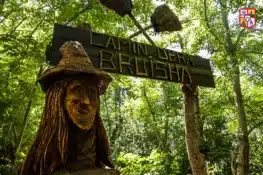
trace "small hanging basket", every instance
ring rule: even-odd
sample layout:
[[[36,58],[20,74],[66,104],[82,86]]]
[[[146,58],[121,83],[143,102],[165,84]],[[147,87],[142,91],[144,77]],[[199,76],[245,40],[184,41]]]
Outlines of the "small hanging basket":
[[[182,27],[178,18],[169,7],[168,5],[164,4],[165,5],[158,6],[154,11],[151,17],[151,22],[154,28],[155,32],[160,32],[167,31],[171,32],[174,31],[178,31],[182,29]]]
[[[123,17],[125,15],[131,13],[133,7],[132,2],[131,0],[100,0],[100,1],[102,4],[110,9],[114,10],[116,13]]]

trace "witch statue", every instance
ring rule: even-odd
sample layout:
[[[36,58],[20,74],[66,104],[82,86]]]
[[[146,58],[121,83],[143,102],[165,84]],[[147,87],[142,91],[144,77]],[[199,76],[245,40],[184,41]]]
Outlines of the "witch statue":
[[[94,68],[90,59],[81,44],[76,41],[68,41],[60,47],[61,60],[57,66],[47,70],[40,76],[39,81],[42,89],[46,94],[44,112],[37,135],[24,163],[20,174],[25,175],[116,175],[120,173],[114,168],[109,156],[109,145],[105,129],[100,116],[100,102],[99,97],[104,93],[112,79],[107,73],[101,70]]]

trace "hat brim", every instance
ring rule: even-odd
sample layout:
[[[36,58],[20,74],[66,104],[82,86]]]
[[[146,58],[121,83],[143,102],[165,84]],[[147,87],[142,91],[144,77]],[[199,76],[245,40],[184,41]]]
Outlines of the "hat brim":
[[[107,73],[99,69],[94,68],[90,67],[85,67],[65,66],[58,66],[49,69],[42,73],[38,80],[38,81],[40,84],[43,91],[46,92],[48,89],[54,82],[64,78],[67,78],[73,75],[84,74],[95,76],[101,81],[97,81],[100,82],[100,95],[104,94],[109,84],[112,80],[111,76]]]

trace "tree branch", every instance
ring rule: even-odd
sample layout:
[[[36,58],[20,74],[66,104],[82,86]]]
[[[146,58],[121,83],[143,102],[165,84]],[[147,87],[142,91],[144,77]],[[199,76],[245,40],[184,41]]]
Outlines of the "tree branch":
[[[243,53],[248,54],[254,54],[263,55],[263,52],[260,52],[251,51],[247,52],[243,52]]]
[[[22,141],[24,133],[24,132],[28,118],[32,102],[33,98],[33,94],[34,94],[37,88],[37,85],[38,79],[40,76],[43,70],[43,66],[41,65],[38,72],[35,83],[35,86],[33,90],[32,94],[30,98],[25,112],[24,117],[22,128],[19,135],[17,142],[16,149],[16,154],[19,151]]]
[[[10,12],[5,15],[3,15],[3,18],[0,22],[0,24],[4,22],[13,12],[16,12],[16,10],[11,10]],[[15,9],[20,8],[20,7],[22,4],[23,3],[19,4],[17,8],[13,8]]]
[[[13,30],[8,34],[6,35],[8,36],[12,35],[16,30],[27,18],[26,17],[22,19],[17,26],[15,26]]]
[[[207,7],[206,0],[204,0],[204,6],[205,20],[206,25],[209,31],[215,39],[216,40],[222,45],[224,45],[220,39],[218,37],[212,29],[212,28],[209,23],[207,13]]]
[[[244,33],[245,29],[243,29],[240,31],[235,44],[235,48],[237,48],[237,46],[241,38]]]
[[[255,129],[262,125],[263,125],[263,120],[259,122],[253,126],[248,130],[248,135]]]
[[[228,21],[227,17],[228,19],[228,13],[224,10],[226,9],[222,9],[221,7],[222,19],[224,26],[226,34],[225,38],[226,40],[226,47],[225,45],[226,52],[232,55],[235,53],[236,49],[236,48],[233,47],[233,43],[231,37],[229,25]]]
[[[17,143],[17,134],[13,123],[12,128],[14,136],[14,140],[16,146]]]
[[[122,128],[123,124],[123,118],[121,117],[122,115],[122,109],[121,111],[122,104],[122,100],[121,96],[124,94],[122,94],[122,90],[119,86],[119,88],[115,89],[115,109],[116,113],[115,114],[115,118],[119,119],[118,120],[118,123],[116,122],[117,123],[115,128],[113,130],[111,134],[110,140],[111,144],[111,148],[113,148],[117,139],[118,138],[119,138],[121,131],[122,133],[123,126]],[[118,110],[118,114],[117,112]]]
[[[41,19],[41,20],[33,30],[30,34],[29,36],[32,36],[36,31],[37,30],[44,20],[44,18]]]
[[[251,63],[255,66],[261,69],[263,69],[263,67],[256,62],[252,61],[252,59],[248,58],[247,61]]]
[[[227,8],[227,6],[223,4],[221,0],[219,0],[220,5],[225,8]]]
[[[109,112],[108,105],[106,97],[106,95],[105,93],[103,99],[104,97],[104,103],[106,110],[108,122],[109,127],[108,125],[109,129],[109,133],[111,133],[111,124]]]
[[[157,121],[155,115],[156,117],[156,113],[154,112],[152,107],[149,101],[148,97],[146,93],[145,88],[143,88],[143,93],[148,106],[151,114],[153,118],[154,122],[156,122]]]
[[[147,103],[147,105],[149,109],[154,122],[157,122],[156,115],[156,113],[154,112],[152,107],[150,103],[147,95],[146,92],[145,88],[143,88],[143,94],[145,99]],[[158,140],[163,140],[159,131],[157,129],[157,136]],[[153,125],[151,126],[156,129],[157,128],[155,124]],[[161,144],[162,146],[164,145],[162,144]],[[163,148],[164,150],[164,147]]]
[[[74,15],[71,19],[66,22],[65,25],[69,24],[71,22],[77,18],[81,15],[85,13],[91,6],[87,5],[89,6],[87,6],[82,10]]]
[[[63,24],[66,25],[67,25],[78,17],[84,13],[90,8],[92,7],[88,5],[88,7],[87,5],[84,9],[77,13],[70,19],[65,23]],[[42,42],[44,42],[50,38],[53,34],[53,33],[49,35],[44,39],[44,41]],[[48,43],[51,44],[51,41]]]

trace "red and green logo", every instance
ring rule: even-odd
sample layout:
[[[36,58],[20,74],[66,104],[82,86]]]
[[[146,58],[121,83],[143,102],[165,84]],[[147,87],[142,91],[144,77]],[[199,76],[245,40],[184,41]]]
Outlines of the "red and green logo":
[[[239,9],[239,23],[241,28],[252,28],[256,26],[256,9],[254,8],[243,8]]]

